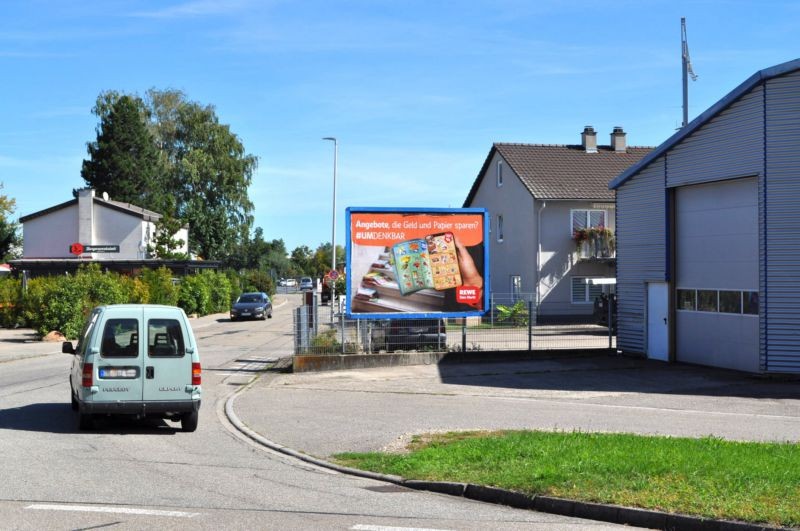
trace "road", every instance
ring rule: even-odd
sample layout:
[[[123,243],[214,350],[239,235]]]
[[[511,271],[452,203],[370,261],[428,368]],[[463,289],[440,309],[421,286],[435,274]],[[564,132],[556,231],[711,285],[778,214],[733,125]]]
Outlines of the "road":
[[[79,432],[69,404],[68,370],[71,359],[52,344],[19,344],[20,351],[40,348],[42,356],[14,359],[8,354],[0,364],[0,455],[2,470],[0,491],[0,527],[12,529],[353,529],[365,530],[442,529],[611,529],[617,526],[519,510],[430,493],[414,491],[371,480],[335,473],[267,450],[239,434],[227,421],[222,410],[226,399],[278,357],[291,353],[292,308],[299,303],[300,295],[286,295],[287,303],[275,308],[273,320],[231,323],[226,319],[200,319],[195,326],[203,362],[203,403],[198,431],[183,434],[176,424],[162,421],[102,420],[94,432]],[[296,425],[296,432],[314,432],[316,425]]]

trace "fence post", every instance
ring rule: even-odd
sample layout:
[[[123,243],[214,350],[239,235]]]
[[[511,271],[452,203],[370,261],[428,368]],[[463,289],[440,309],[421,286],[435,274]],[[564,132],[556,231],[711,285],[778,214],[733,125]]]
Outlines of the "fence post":
[[[608,348],[612,350],[612,332],[613,328],[612,317],[612,300],[610,292],[607,298],[608,314],[607,318],[608,332]]]
[[[466,317],[462,317],[462,352],[466,352]]]
[[[528,304],[528,352],[532,351],[532,343],[533,321],[533,303],[529,299]]]
[[[490,309],[489,307],[490,313],[490,321],[492,328],[494,325],[494,292],[491,292],[490,297]]]
[[[340,319],[341,337],[341,353],[345,355],[345,328],[344,315],[340,313],[339,315]]]

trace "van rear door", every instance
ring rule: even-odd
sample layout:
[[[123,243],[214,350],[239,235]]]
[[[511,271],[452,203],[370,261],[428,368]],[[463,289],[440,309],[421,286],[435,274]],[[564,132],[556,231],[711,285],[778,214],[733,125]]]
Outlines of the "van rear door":
[[[156,307],[144,309],[144,324],[146,341],[145,368],[143,399],[147,401],[185,401],[191,399],[193,389],[192,382],[192,352],[195,347],[187,332],[187,327],[182,314],[173,309]]]
[[[143,387],[143,358],[139,340],[142,336],[142,323],[141,312],[108,310],[102,313],[102,319],[99,325],[99,334],[91,346],[93,351],[99,349],[99,354],[92,357],[91,361],[96,365],[92,371],[98,376],[95,384],[98,392],[89,399],[98,402],[117,402],[138,401],[142,399]]]

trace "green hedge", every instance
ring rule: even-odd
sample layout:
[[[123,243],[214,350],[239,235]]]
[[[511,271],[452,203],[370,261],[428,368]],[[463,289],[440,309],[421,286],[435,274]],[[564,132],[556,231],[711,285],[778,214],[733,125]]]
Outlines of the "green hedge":
[[[187,314],[204,315],[229,311],[231,302],[241,291],[240,286],[255,286],[254,290],[274,292],[270,278],[259,272],[245,272],[241,274],[232,271],[218,272],[210,270],[176,279],[168,268],[145,270],[137,277],[130,277],[112,272],[102,272],[97,264],[89,264],[80,268],[74,275],[64,275],[34,278],[27,282],[27,289],[23,292],[20,281],[13,278],[0,278],[0,326],[7,327],[21,325],[34,328],[41,336],[55,330],[70,338],[76,339],[86,316],[96,305],[128,303],[161,304],[182,307]]]

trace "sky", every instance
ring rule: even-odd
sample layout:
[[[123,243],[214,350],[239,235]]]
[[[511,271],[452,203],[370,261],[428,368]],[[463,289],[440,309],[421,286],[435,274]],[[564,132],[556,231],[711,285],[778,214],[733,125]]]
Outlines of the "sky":
[[[434,0],[262,0],[85,0],[81,1],[1,0],[0,5],[0,193],[16,200],[15,219],[72,199],[72,190],[86,185],[79,174],[87,143],[96,139],[97,117],[90,112],[99,94],[107,89],[142,95],[148,88],[182,90],[189,100],[214,106],[218,117],[260,161],[248,194],[255,206],[254,218],[267,240],[282,238],[288,250],[330,242],[333,222],[333,144],[322,137],[337,137],[339,150],[336,185],[336,242],[344,244],[345,207],[460,207],[494,142],[578,144],[584,125],[593,125],[602,145],[615,125],[625,128],[628,145],[657,146],[675,132],[682,119],[680,18],[685,16],[692,66],[699,79],[689,85],[689,119],[693,119],[755,72],[800,57],[800,2],[775,0],[619,0],[615,1],[555,0],[438,1]]]

